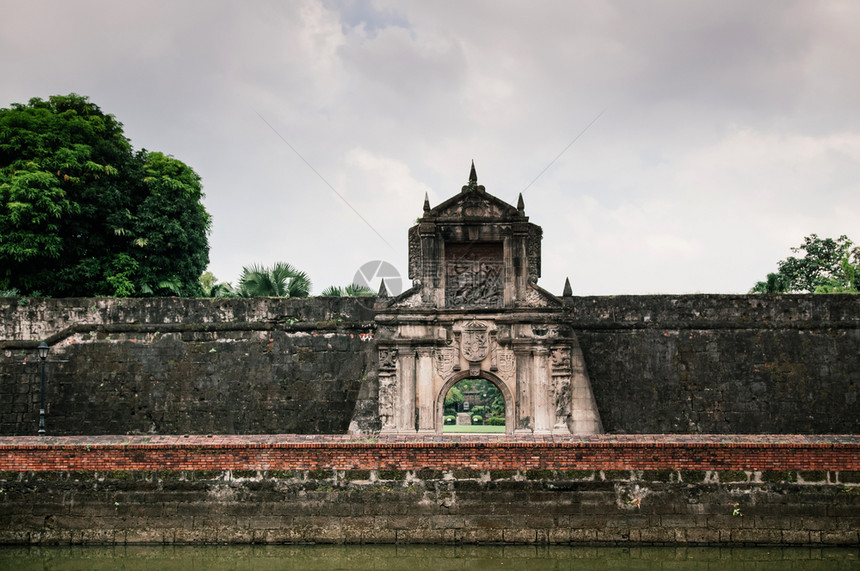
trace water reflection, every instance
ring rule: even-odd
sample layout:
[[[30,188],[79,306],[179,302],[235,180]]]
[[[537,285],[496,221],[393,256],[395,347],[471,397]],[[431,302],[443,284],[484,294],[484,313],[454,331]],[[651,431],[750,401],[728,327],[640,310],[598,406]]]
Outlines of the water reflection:
[[[305,546],[130,546],[106,547],[0,547],[0,570],[103,570],[214,571],[244,569],[267,570],[299,569],[312,571],[332,569],[434,571],[486,569],[572,570],[708,570],[731,571],[736,569],[764,571],[858,569],[860,549],[844,548],[730,548],[708,547],[630,547],[504,546],[399,546],[386,545],[333,546],[309,545]]]

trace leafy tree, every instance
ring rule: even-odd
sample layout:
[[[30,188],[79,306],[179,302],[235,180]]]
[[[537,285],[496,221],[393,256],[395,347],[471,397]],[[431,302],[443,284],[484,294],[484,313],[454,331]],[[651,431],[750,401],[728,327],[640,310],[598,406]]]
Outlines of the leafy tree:
[[[199,293],[198,277],[207,264],[210,217],[201,204],[203,196],[199,176],[187,165],[162,153],[133,150],[118,121],[81,95],[51,96],[46,102],[38,98],[0,110],[0,289],[18,289],[24,296],[40,290],[45,295],[60,296],[181,294],[192,295]]]
[[[464,399],[463,395],[459,389],[455,385],[449,389],[449,390],[445,397],[444,402],[443,408],[447,409],[451,408],[455,410],[458,410],[462,404]]]
[[[298,270],[287,263],[279,262],[270,267],[255,265],[243,268],[238,285],[237,292],[240,297],[308,297],[312,286],[309,276],[304,272]]]
[[[339,286],[330,286],[321,292],[321,297],[370,297],[375,296],[375,293],[367,287],[356,284],[351,284],[344,288]]]
[[[211,271],[206,271],[200,276],[199,280],[201,291],[203,297],[238,297],[237,293],[229,282],[219,282],[216,276]]]
[[[819,238],[815,233],[804,238],[804,243],[791,251],[795,253],[804,253],[803,257],[790,257],[778,262],[778,272],[768,274],[767,279],[758,283],[752,288],[751,293],[791,293],[802,292],[815,293],[858,292],[857,275],[860,270],[860,248],[854,246],[845,234],[835,240],[828,238]]]

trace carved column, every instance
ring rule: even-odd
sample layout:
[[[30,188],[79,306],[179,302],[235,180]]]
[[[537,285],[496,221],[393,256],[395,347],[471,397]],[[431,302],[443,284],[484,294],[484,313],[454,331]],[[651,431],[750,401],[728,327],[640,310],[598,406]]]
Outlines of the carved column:
[[[416,368],[417,400],[419,432],[426,432],[435,433],[436,427],[435,393],[434,386],[433,347],[420,347],[418,351],[418,358]]]
[[[389,347],[379,347],[378,355],[379,368],[378,372],[379,386],[378,402],[382,433],[395,433],[397,429],[395,414],[397,397],[396,369],[397,349]]]
[[[533,378],[534,422],[534,433],[541,433],[545,434],[551,432],[553,423],[554,409],[551,402],[551,384],[549,364],[549,350],[543,346],[533,349]]]
[[[568,421],[571,415],[571,354],[570,347],[565,345],[559,345],[552,347],[550,357],[552,372],[552,394],[551,403],[553,410],[554,420],[552,432],[556,434],[569,434]]]
[[[532,433],[534,427],[533,420],[534,408],[532,398],[532,369],[533,371],[531,348],[519,346],[514,348],[516,364],[516,415],[514,433]]]
[[[415,422],[416,394],[415,371],[415,356],[413,352],[405,350],[399,358],[400,371],[398,384],[399,392],[399,402],[397,418],[397,431],[402,433],[415,432],[416,427]]]

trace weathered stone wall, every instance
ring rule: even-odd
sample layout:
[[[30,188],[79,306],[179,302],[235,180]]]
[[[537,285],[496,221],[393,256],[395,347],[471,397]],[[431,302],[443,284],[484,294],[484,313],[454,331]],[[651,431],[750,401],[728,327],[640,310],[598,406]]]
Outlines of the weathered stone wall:
[[[375,374],[372,351],[362,337],[373,330],[372,314],[363,304],[347,299],[319,299],[299,300],[261,299],[201,300],[191,299],[52,299],[11,301],[0,306],[2,318],[0,369],[0,429],[3,434],[33,434],[38,422],[40,364],[33,347],[43,338],[53,347],[47,362],[48,434],[209,433],[344,433],[347,429],[362,383],[372,382]]]
[[[860,371],[860,295],[730,296],[720,295],[591,297],[573,298],[569,305],[605,430],[614,433],[860,433],[860,417],[857,413]]]
[[[363,341],[374,331],[372,299],[98,299],[0,299],[0,434],[34,434],[38,422],[39,364],[34,348],[45,338],[53,347],[47,363],[48,434],[205,433],[344,433],[354,417],[364,432],[378,430],[375,341]],[[860,377],[860,295],[727,296],[671,296],[578,297],[565,299],[582,350],[603,426],[610,433],[860,433],[860,416],[857,412]]]
[[[253,543],[430,543],[611,544],[674,543],[679,544],[858,545],[860,502],[857,474],[832,472],[780,473],[702,471],[404,470],[237,470],[229,471],[86,472],[0,473],[0,544]]]
[[[486,435],[470,438],[426,436],[422,438],[298,435],[215,436],[116,436],[0,437],[0,544],[174,543],[559,543],[648,543],[824,545],[857,545],[860,523],[860,436],[788,436],[604,435],[555,437]]]

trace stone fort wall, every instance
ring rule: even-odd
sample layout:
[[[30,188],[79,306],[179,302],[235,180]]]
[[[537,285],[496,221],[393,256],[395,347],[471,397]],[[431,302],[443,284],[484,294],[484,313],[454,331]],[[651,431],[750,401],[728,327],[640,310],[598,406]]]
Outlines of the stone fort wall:
[[[349,299],[113,299],[81,299],[11,300],[0,308],[2,318],[0,366],[0,434],[33,434],[38,421],[40,364],[34,347],[45,338],[52,348],[46,363],[48,416],[46,421],[48,434],[139,434],[346,433],[362,385],[373,381],[375,362],[365,333],[373,330],[371,311]]]
[[[439,441],[437,437],[411,439],[292,435],[266,437],[218,436],[0,437],[0,544],[257,543],[637,544],[641,543],[807,545],[857,546],[860,541],[860,462],[858,437],[838,436],[748,437],[644,436],[538,437],[489,441]]]
[[[376,359],[372,299],[324,298],[304,299],[12,299],[0,300],[0,435],[35,434],[38,420],[40,367],[35,348],[44,339],[52,346],[47,365],[48,434],[202,434],[345,433],[353,420],[365,431],[378,430]],[[860,433],[860,415],[856,415],[860,370],[860,295],[736,296],[690,295],[686,296],[567,297],[560,318],[570,317],[581,347],[604,428],[608,433]]]

